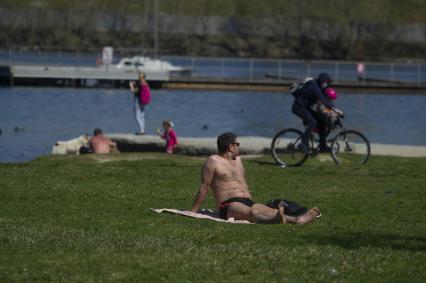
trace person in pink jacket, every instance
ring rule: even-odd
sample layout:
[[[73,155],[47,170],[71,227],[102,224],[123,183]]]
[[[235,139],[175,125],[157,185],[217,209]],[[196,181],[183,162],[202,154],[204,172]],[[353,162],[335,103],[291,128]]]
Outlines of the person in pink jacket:
[[[178,139],[175,131],[173,128],[174,125],[172,121],[168,120],[164,120],[166,121],[163,121],[163,127],[164,131],[162,134],[159,128],[157,129],[157,133],[161,138],[166,140],[166,152],[170,154],[172,154],[173,153],[175,148],[178,143]]]
[[[137,83],[133,81],[129,82],[130,89],[133,94],[134,98],[134,116],[139,127],[139,131],[134,134],[138,135],[145,135],[145,110],[147,106],[151,101],[151,93],[150,88],[148,84],[145,79],[145,74],[141,73],[139,75],[139,82]]]

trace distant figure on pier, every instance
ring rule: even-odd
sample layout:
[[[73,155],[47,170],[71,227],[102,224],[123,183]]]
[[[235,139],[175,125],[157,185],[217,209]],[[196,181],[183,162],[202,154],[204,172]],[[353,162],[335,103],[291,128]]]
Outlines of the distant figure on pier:
[[[173,128],[174,125],[172,121],[168,120],[164,120],[166,121],[163,121],[163,126],[164,132],[162,133],[159,128],[156,129],[157,133],[161,138],[166,140],[166,152],[170,154],[173,154],[175,148],[178,143],[178,139],[175,131]]]
[[[117,144],[106,137],[103,134],[101,129],[98,128],[94,130],[94,135],[90,140],[90,147],[93,153],[101,154],[105,154],[109,153],[113,150],[118,150],[117,148]]]
[[[138,135],[145,135],[145,110],[146,106],[150,103],[151,99],[151,94],[150,89],[148,84],[145,80],[145,76],[142,72],[139,75],[139,81],[136,85],[136,82],[132,81],[129,83],[130,89],[133,94],[134,104],[134,115],[139,128],[139,131],[134,134]]]
[[[365,65],[361,62],[360,61],[357,65],[356,69],[357,71],[358,79],[359,81],[363,81],[364,82],[366,78],[365,76],[366,68],[365,70]]]

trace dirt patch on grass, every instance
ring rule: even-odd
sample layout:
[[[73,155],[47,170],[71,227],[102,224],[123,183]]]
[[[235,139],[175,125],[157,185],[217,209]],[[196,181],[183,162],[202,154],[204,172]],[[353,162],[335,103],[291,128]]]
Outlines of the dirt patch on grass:
[[[163,153],[115,153],[113,154],[94,154],[90,156],[90,160],[91,159],[97,162],[102,163],[120,161],[134,161],[149,160],[153,160],[173,158],[179,158],[184,156],[182,155],[170,155]],[[198,159],[203,157],[197,157],[193,156],[195,157],[189,157],[191,159]],[[185,158],[188,158],[188,156],[185,156]]]
[[[334,162],[331,156],[329,155],[331,154],[320,154],[316,156],[316,159],[321,162]]]
[[[124,153],[122,154],[97,154],[91,155],[91,159],[101,163],[119,161],[137,161],[151,159],[160,159],[164,158],[164,157],[154,154],[144,154],[136,153],[134,154]]]

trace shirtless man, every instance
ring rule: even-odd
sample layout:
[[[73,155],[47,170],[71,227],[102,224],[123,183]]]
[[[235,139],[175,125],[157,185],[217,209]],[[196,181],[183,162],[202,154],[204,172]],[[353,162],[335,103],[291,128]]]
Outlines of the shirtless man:
[[[103,134],[101,129],[98,128],[94,130],[94,137],[91,138],[90,142],[90,146],[94,153],[103,154],[112,152],[111,151],[111,149],[115,149],[117,146],[117,144],[106,137]]]
[[[235,134],[227,132],[218,137],[217,143],[219,154],[210,156],[205,162],[202,171],[202,180],[191,209],[191,212],[197,212],[205,198],[209,190],[212,190],[213,196],[222,219],[234,218],[236,220],[247,220],[253,223],[286,223],[303,224],[311,222],[320,214],[319,209],[315,207],[311,209],[304,215],[296,217],[284,215],[284,207],[281,203],[278,209],[274,209],[262,204],[253,202],[245,177],[245,172],[239,154],[239,139]]]

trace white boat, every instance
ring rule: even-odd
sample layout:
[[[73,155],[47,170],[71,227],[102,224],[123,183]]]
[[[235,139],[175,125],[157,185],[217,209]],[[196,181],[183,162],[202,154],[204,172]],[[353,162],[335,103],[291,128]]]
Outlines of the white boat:
[[[170,62],[152,58],[148,57],[136,56],[131,58],[122,58],[119,62],[115,67],[118,69],[123,70],[127,72],[133,72],[131,71],[141,72],[146,74],[151,73],[165,72],[169,73],[182,72],[188,72],[192,69],[179,66],[172,65]]]

